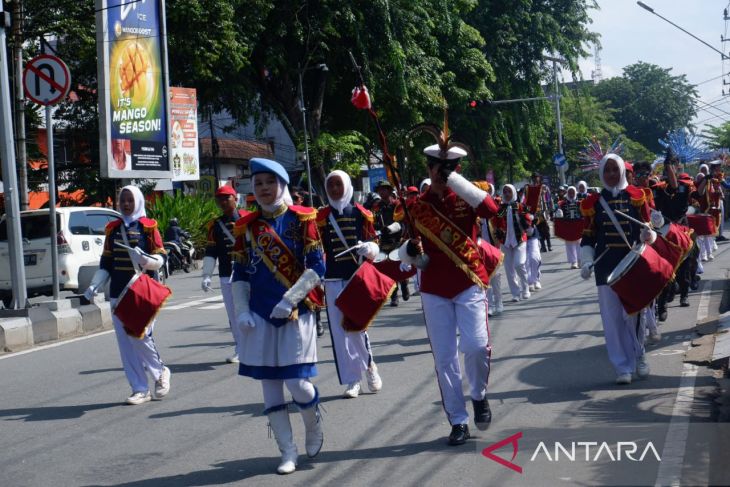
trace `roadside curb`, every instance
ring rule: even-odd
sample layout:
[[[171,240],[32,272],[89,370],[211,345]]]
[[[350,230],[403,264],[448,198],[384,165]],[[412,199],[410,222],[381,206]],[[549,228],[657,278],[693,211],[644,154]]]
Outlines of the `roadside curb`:
[[[0,352],[16,352],[39,345],[111,329],[112,323],[110,303],[106,301],[100,301],[81,306],[79,298],[72,298],[63,300],[43,302],[25,310],[0,311]]]

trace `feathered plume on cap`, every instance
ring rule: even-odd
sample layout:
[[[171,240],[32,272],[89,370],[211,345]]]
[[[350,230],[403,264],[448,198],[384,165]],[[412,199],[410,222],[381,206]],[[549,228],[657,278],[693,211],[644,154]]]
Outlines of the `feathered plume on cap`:
[[[437,143],[427,147],[423,151],[425,155],[438,159],[450,161],[455,161],[467,156],[472,157],[472,152],[468,145],[457,141],[452,140],[448,125],[448,115],[447,108],[445,105],[444,110],[444,118],[443,129],[436,124],[432,123],[420,123],[411,128],[407,136],[411,138],[420,132],[424,132],[433,136]]]

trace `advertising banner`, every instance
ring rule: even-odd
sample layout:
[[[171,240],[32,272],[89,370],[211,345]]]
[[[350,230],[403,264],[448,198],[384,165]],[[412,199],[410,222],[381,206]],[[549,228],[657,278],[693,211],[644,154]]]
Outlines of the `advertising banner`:
[[[97,0],[97,34],[98,68],[100,84],[99,108],[100,112],[100,142],[102,175],[112,178],[171,178],[169,146],[167,58],[165,41],[164,6],[161,0]]]
[[[171,122],[170,145],[170,156],[172,165],[173,181],[194,181],[200,179],[197,116],[197,98],[195,89],[176,87],[170,87],[170,118]]]

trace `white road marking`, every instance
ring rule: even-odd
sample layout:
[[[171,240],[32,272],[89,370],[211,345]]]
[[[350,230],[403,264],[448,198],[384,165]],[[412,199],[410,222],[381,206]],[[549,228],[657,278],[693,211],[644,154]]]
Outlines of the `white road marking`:
[[[35,352],[53,348],[68,344],[93,338],[109,334],[114,332],[114,329],[70,339],[57,342],[46,345],[37,346],[29,349],[4,355],[0,355],[0,360],[11,358]]]
[[[209,302],[216,301],[222,299],[221,295],[217,295],[211,297],[202,299],[183,302],[183,303],[171,306],[165,306],[162,310],[177,310],[187,308],[193,306],[197,306]]]
[[[202,310],[211,310],[220,309],[224,307],[225,307],[225,303],[221,302],[222,303],[219,303],[207,306],[203,306],[195,309]]]
[[[665,439],[664,446],[661,456],[661,462],[657,474],[655,486],[679,486],[681,482],[681,476],[686,446],[695,391],[695,383],[698,369],[696,365],[684,363],[670,422]],[[704,319],[709,315],[710,298],[712,290],[710,286],[704,286],[700,298],[697,314],[697,322]]]

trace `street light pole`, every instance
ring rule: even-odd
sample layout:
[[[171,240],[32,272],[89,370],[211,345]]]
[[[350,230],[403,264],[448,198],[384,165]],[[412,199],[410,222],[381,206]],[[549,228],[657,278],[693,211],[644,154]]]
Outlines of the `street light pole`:
[[[299,71],[299,83],[300,107],[302,118],[305,152],[305,162],[307,177],[309,200],[309,206],[314,207],[312,187],[311,171],[308,144],[308,134],[306,118],[306,109],[304,101],[303,84],[303,71]]]
[[[309,203],[312,208],[314,206],[313,195],[311,171],[308,143],[308,132],[306,118],[306,108],[304,100],[303,83],[303,74],[310,69],[317,69],[327,73],[328,69],[327,64],[321,63],[317,65],[304,69],[300,69],[298,74],[299,88],[299,100],[302,117],[305,151],[305,164],[306,168],[309,198]]]
[[[722,59],[726,60],[730,59],[727,55],[702,39],[693,34],[685,29],[659,14],[650,6],[641,1],[637,1],[637,4],[642,8],[655,15],[678,29],[687,34],[708,47],[720,54]]]

